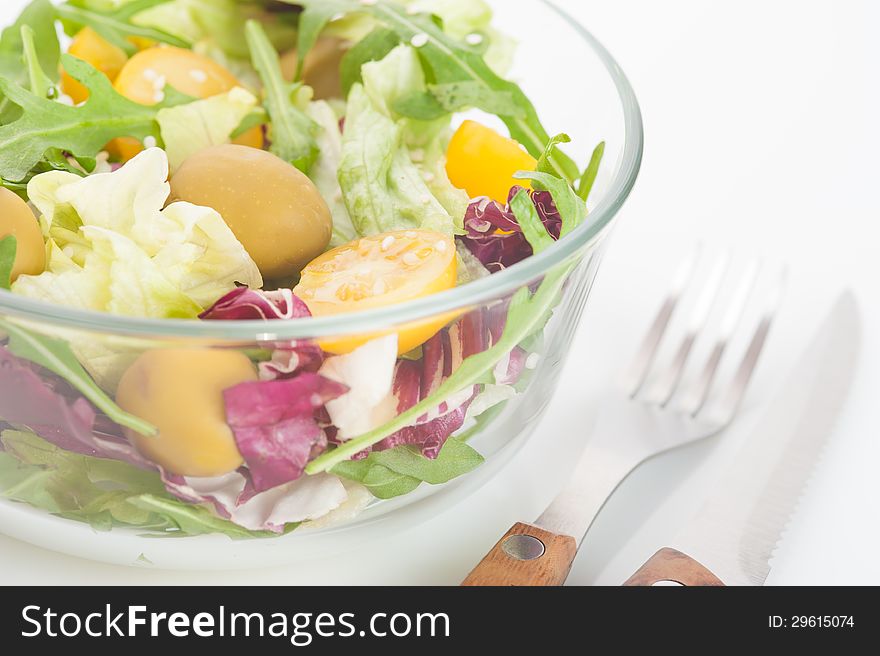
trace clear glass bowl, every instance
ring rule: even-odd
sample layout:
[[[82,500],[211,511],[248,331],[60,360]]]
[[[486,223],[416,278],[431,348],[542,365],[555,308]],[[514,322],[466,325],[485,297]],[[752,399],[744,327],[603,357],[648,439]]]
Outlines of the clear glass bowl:
[[[208,322],[138,319],[51,306],[0,290],[0,318],[29,332],[69,342],[73,347],[97,349],[132,358],[146,350],[168,348],[233,349],[250,352],[291,340],[327,340],[334,337],[394,332],[396,328],[442,314],[462,317],[456,321],[491,322],[517,292],[541,295],[546,301],[527,321],[516,344],[517,355],[528,365],[516,385],[518,393],[475,429],[469,425],[469,443],[487,459],[485,465],[446,486],[422,486],[414,493],[386,502],[376,502],[346,525],[321,530],[335,540],[352,526],[423,512],[427,497],[459,497],[496,471],[533,429],[552,396],[561,367],[575,335],[617,213],[634,185],[641,161],[643,137],[640,109],[627,79],[609,53],[589,32],[551,3],[543,0],[495,1],[497,26],[520,41],[512,76],[531,97],[550,133],[566,131],[573,139],[569,151],[584,166],[595,143],[606,141],[604,162],[591,198],[588,222],[544,252],[510,268],[456,289],[403,305],[350,315],[273,322],[227,321]],[[7,500],[0,500],[0,531],[49,547],[95,558],[129,562],[130,554],[118,559],[111,550],[94,546],[118,536],[131,549],[141,549],[134,538],[145,531],[120,527],[99,535],[89,527]],[[222,536],[204,536],[163,542],[165,552],[181,555],[184,544]],[[206,566],[203,548],[187,558],[164,565]],[[298,531],[277,540],[285,543],[300,536]],[[497,360],[508,358],[507,349]]]

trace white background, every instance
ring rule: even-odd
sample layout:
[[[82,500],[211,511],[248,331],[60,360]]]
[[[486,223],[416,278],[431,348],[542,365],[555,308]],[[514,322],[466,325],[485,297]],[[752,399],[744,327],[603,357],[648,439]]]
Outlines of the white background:
[[[556,492],[573,462],[558,446],[560,439],[582,439],[584,400],[601,400],[613,375],[625,363],[653,312],[676,262],[700,239],[714,252],[733,247],[739,256],[762,255],[771,266],[788,263],[793,281],[740,420],[721,438],[656,459],[637,472],[614,496],[588,538],[571,576],[573,584],[618,584],[670,538],[695,508],[739,441],[749,432],[838,290],[852,286],[862,305],[866,333],[862,362],[852,396],[775,557],[768,584],[880,583],[880,476],[880,437],[876,409],[880,377],[880,257],[880,168],[875,157],[880,150],[879,4],[867,1],[740,1],[558,0],[603,41],[630,76],[644,111],[647,140],[643,173],[623,214],[558,393],[538,433],[501,475],[464,502],[406,532],[370,542],[338,556],[269,571],[181,573],[109,566],[61,556],[0,536],[0,579],[3,583],[214,584],[456,584],[515,520],[532,520]],[[17,3],[3,2],[0,19],[8,24]],[[560,72],[577,65],[560,58]]]

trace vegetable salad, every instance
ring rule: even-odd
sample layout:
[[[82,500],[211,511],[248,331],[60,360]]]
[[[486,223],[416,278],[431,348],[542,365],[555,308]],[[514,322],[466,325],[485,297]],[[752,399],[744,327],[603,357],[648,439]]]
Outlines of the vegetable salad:
[[[203,321],[276,321],[341,315],[406,303],[497,273],[549,247],[587,220],[587,201],[601,163],[604,145],[597,146],[585,171],[563,152],[568,136],[548,134],[528,96],[506,76],[514,53],[514,42],[494,28],[484,0],[71,0],[61,3],[33,0],[0,38],[0,291],[65,307],[133,317]],[[559,299],[571,266],[563,265],[507,300],[382,331],[312,340],[269,341],[243,351],[188,346],[147,349],[111,340],[42,332],[0,317],[0,495],[103,529],[124,526],[171,535],[221,533],[237,538],[280,535],[307,523],[318,525],[350,518],[372,501],[407,494],[423,484],[440,485],[477,468],[483,459],[467,442],[525,387],[540,355],[540,335]]]

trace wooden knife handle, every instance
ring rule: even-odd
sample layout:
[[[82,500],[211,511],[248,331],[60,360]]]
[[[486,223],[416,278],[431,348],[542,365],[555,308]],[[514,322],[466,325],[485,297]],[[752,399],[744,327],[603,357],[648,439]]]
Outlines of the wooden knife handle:
[[[655,554],[634,574],[623,584],[627,586],[650,586],[663,581],[670,581],[686,586],[720,586],[724,585],[717,577],[700,563],[683,553],[671,548],[663,548]]]
[[[571,536],[557,534],[526,524],[518,523],[513,526],[463,582],[462,586],[560,586],[565,582],[577,552],[577,541]]]

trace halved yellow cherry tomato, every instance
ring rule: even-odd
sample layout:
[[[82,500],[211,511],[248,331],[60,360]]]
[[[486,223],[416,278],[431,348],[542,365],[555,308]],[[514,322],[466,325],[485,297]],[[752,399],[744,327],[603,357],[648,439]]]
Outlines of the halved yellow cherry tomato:
[[[503,136],[490,128],[474,121],[465,121],[452,137],[447,152],[447,173],[452,184],[466,191],[472,198],[486,196],[501,203],[507,203],[510,190],[515,185],[529,187],[528,181],[515,179],[513,175],[519,171],[533,171],[537,164],[537,160],[524,150],[518,142]]]
[[[302,272],[301,283],[293,290],[307,305],[314,316],[336,315],[398,304],[431,295],[454,287],[457,279],[457,261],[454,240],[449,236],[429,230],[402,230],[366,237],[327,252],[310,263]],[[447,314],[397,327],[399,353],[404,354],[423,344],[457,315]],[[320,342],[327,352],[340,354],[347,353],[370,341],[388,333],[352,335]]]
[[[106,40],[91,28],[87,27],[79,31],[73,39],[68,51],[73,56],[89,63],[107,76],[113,82],[128,60],[126,53],[120,48]],[[88,99],[89,93],[86,87],[62,70],[61,81],[61,91],[71,97],[76,104],[83,102]]]
[[[120,94],[140,104],[151,105],[161,102],[164,98],[165,84],[184,94],[198,98],[206,98],[227,92],[240,84],[233,74],[215,61],[189,50],[167,46],[160,46],[141,51],[128,60],[116,79],[114,86]],[[124,161],[130,159],[142,150],[141,144],[133,138],[116,139],[108,149]],[[235,139],[233,143],[258,148],[263,148],[262,128],[257,126]]]

